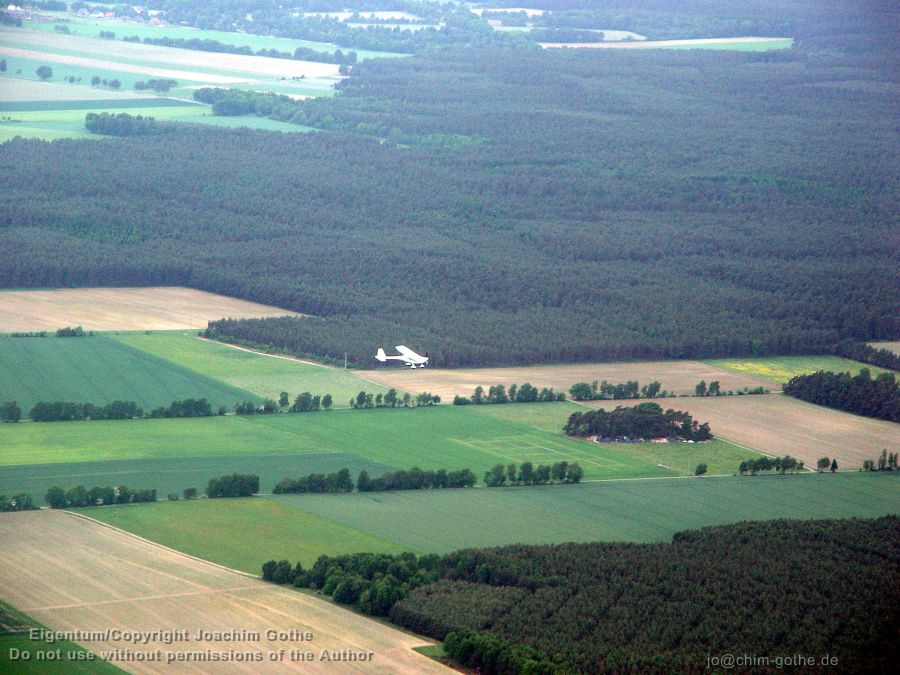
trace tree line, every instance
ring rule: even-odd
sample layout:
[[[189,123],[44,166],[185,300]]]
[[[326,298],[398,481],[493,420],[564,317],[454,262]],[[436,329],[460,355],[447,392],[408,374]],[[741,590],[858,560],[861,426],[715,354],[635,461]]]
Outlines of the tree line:
[[[429,489],[462,488],[472,487],[477,483],[477,478],[474,472],[467,468],[459,470],[448,471],[444,469],[435,470],[422,470],[417,467],[407,470],[400,470],[386,473],[374,478],[370,478],[367,471],[360,472],[357,481],[357,491],[362,492]]]
[[[259,492],[259,476],[250,474],[239,474],[235,473],[217,478],[211,478],[208,483],[205,493],[210,498],[248,497]]]
[[[275,486],[273,492],[277,494],[286,493],[290,494],[299,493],[332,493],[353,492],[354,485],[348,469],[342,468],[338,472],[329,474],[315,473],[296,479],[286,477]]]
[[[798,473],[804,470],[804,462],[798,460],[788,455],[784,455],[786,456],[773,458],[764,456],[759,458],[742,461],[739,466],[739,475],[756,475],[759,473],[771,472],[773,471],[782,475],[788,472]],[[838,467],[835,459],[831,465],[831,471],[834,472]]]
[[[190,38],[172,38],[165,36],[158,38],[133,36],[123,38],[124,41],[137,42],[153,45],[211,52],[261,56],[262,57],[300,60],[343,65],[354,65],[357,61],[357,53],[352,50],[345,53],[340,49],[330,52],[301,47],[297,47],[293,53],[264,48],[254,51],[251,47],[244,45],[239,46],[225,43],[212,39]]]
[[[8,498],[4,495],[0,495],[0,512],[9,512],[33,510],[39,508],[34,505],[31,494],[21,493]]]
[[[35,422],[47,422],[93,420],[117,420],[141,418],[175,418],[212,416],[212,407],[205,398],[194,399],[189,398],[179,401],[174,401],[167,407],[161,406],[154,409],[147,414],[133,401],[114,401],[106,405],[58,401],[38,401],[28,413],[28,418]],[[21,418],[21,410],[14,400],[0,405],[0,419],[6,422],[18,422]],[[224,414],[224,410],[220,410],[220,414]]]
[[[638,381],[629,381],[625,383],[611,384],[605,380],[601,383],[595,380],[589,384],[583,381],[570,386],[569,392],[572,398],[577,401],[592,400],[612,400],[646,398],[663,398],[674,395],[662,389],[659,381],[654,381],[640,388]]]
[[[891,564],[900,541],[900,518],[889,516],[876,519],[750,522],[678,532],[670,543],[598,543],[465,549],[445,555],[383,554],[364,553],[320,558],[308,569],[287,560],[265,562],[262,573],[264,580],[318,590],[367,614],[384,617],[404,628],[445,642],[445,650],[460,665],[486,673],[535,672],[690,672],[711,653],[761,653],[780,655],[813,652],[837,656],[842,667],[869,672],[889,672],[899,649],[892,636],[897,604],[883,586],[896,576]],[[773,582],[781,568],[793,570],[790,584]],[[747,575],[748,569],[773,570],[770,574]],[[816,607],[814,620],[810,620],[808,607]],[[798,593],[809,603],[796,603]]]
[[[898,461],[900,461],[900,456],[895,452],[888,453],[887,449],[883,449],[882,453],[877,460],[864,460],[863,467],[863,471],[896,471],[898,468]]]
[[[511,383],[508,393],[505,386],[501,384],[490,386],[486,395],[483,387],[479,385],[475,389],[471,397],[456,395],[453,401],[453,405],[482,404],[495,404],[566,401],[566,396],[564,392],[554,392],[553,388],[545,387],[539,390],[531,384],[526,382],[520,386]]]
[[[857,375],[819,371],[812,374],[795,376],[783,386],[784,393],[804,401],[878,419],[900,422],[900,390],[894,373],[888,372],[882,373],[873,379],[868,368],[862,368]]]
[[[114,487],[109,486],[101,487],[94,487],[89,490],[82,485],[78,485],[66,489],[56,486],[49,488],[45,496],[45,501],[51,508],[58,509],[70,507],[100,506],[104,505],[152,502],[157,501],[157,491],[153,489],[143,489],[133,490],[123,485]]]
[[[484,474],[484,481],[487,487],[500,487],[506,485],[514,486],[523,485],[542,485],[550,483],[579,483],[584,476],[584,472],[578,463],[563,461],[548,465],[539,465],[535,468],[532,462],[527,461],[518,466],[514,463],[506,465],[497,464]]]
[[[165,124],[158,124],[154,117],[121,113],[98,113],[90,112],[85,115],[85,127],[89,132],[110,136],[132,136],[155,135],[169,131],[172,127]]]
[[[672,409],[664,411],[657,403],[645,402],[632,407],[617,406],[614,410],[608,411],[601,409],[585,412],[576,412],[571,414],[564,428],[565,435],[582,437],[595,436],[603,438],[642,438],[677,437],[685,440],[702,441],[709,440],[713,437],[708,423],[698,423],[689,413]]]
[[[836,344],[835,351],[836,355],[877,366],[882,368],[894,370],[900,370],[900,356],[889,349],[883,348],[876,348],[864,342],[858,342],[850,340],[846,340]]]
[[[440,404],[441,396],[425,392],[419,393],[414,397],[407,392],[400,394],[392,387],[386,392],[373,394],[361,391],[353,398],[349,402],[351,408],[356,409],[388,408],[405,407],[425,407]]]

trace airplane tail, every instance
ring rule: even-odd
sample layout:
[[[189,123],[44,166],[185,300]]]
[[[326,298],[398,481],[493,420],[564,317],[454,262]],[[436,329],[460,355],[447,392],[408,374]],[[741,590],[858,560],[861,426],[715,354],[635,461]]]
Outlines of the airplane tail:
[[[383,349],[384,348],[379,348],[377,352],[375,358],[379,361],[384,363],[387,359],[386,355]]]

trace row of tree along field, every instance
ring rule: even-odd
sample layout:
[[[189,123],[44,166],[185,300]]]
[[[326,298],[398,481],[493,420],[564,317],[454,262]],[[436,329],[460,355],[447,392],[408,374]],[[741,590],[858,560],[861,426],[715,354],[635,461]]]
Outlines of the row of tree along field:
[[[281,306],[316,317],[214,322],[209,335],[294,353],[371,363],[372,345],[398,339],[427,346],[435,366],[450,366],[830,352],[840,340],[896,339],[896,262],[882,242],[891,240],[896,187],[893,82],[895,53],[877,41],[851,52],[848,33],[859,21],[831,23],[830,49],[762,53],[632,50],[440,50],[405,59],[374,59],[357,64],[337,97],[300,102],[290,121],[329,130],[328,134],[284,134],[189,127],[159,136],[56,143],[16,139],[0,147],[0,172],[14,188],[0,194],[0,287],[184,285]],[[251,167],[255,180],[247,180],[235,166]]]
[[[403,554],[397,556],[367,553],[320,558],[308,569],[286,560],[266,562],[261,569],[264,580],[314,589],[370,615],[383,616],[404,628],[444,641],[445,651],[460,665],[486,673],[535,672],[692,672],[704,668],[709,654],[752,653],[785,659],[800,653],[826,655],[854,671],[888,672],[898,656],[898,645],[892,638],[898,608],[887,588],[898,583],[894,562],[900,542],[900,518],[892,516],[871,520],[751,522],[677,533],[671,543],[635,544],[589,543],[460,550],[447,556]],[[773,582],[789,574],[791,583]]]

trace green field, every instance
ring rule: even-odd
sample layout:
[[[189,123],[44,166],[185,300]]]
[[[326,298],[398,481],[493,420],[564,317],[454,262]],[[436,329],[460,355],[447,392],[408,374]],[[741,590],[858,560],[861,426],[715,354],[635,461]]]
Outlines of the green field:
[[[497,463],[530,461],[548,463],[564,460],[581,462],[588,478],[666,476],[675,473],[620,453],[619,449],[557,435],[482,415],[467,408],[443,406],[417,409],[333,410],[314,413],[172,419],[49,423],[24,423],[4,427],[4,444],[0,448],[0,466],[137,459],[295,453],[347,453],[395,467],[408,468],[417,465],[425,469],[471,469],[480,474]]]
[[[755,42],[739,42],[741,41],[706,44],[690,45],[661,45],[656,48],[677,49],[700,49],[717,50],[740,51],[766,51],[786,49],[790,49],[793,45],[793,38],[782,38]]]
[[[8,112],[0,122],[0,142],[19,136],[51,140],[57,138],[84,138],[101,139],[106,137],[88,132],[84,125],[85,115],[89,112],[106,112],[112,114],[124,113],[154,118],[160,121],[185,122],[231,128],[243,127],[284,132],[308,132],[311,128],[254,116],[224,117],[212,115],[209,106],[192,104],[183,102],[179,105],[167,105],[159,107],[152,105],[157,99],[136,99],[123,107],[120,101],[106,103],[87,101],[77,103],[78,108],[20,111]],[[33,109],[41,102],[29,103]]]
[[[519,543],[545,543],[571,541],[668,541],[676,531],[745,520],[868,517],[900,512],[900,479],[893,474],[802,474],[782,476],[693,478],[595,482],[582,485],[433,491],[413,491],[359,495],[299,495],[272,497],[284,504],[345,523],[397,543],[432,552],[444,552],[460,548]]]
[[[31,494],[40,503],[49,488],[56,485],[65,488],[81,484],[89,489],[95,486],[128,486],[134,489],[156,489],[161,500],[171,493],[181,495],[186,487],[196,487],[201,494],[211,478],[237,472],[262,476],[261,491],[270,493],[277,482],[286,476],[295,477],[312,473],[328,473],[347,467],[355,479],[359,471],[366,470],[371,475],[379,475],[395,468],[384,464],[363,459],[348,453],[283,453],[277,454],[249,453],[218,456],[192,457],[168,457],[132,460],[111,460],[92,462],[75,462],[10,466],[0,469],[0,495]]]
[[[325,52],[334,52],[338,47],[334,44],[295,39],[265,36],[243,33],[229,32],[180,26],[163,26],[145,25],[111,19],[98,20],[93,18],[68,15],[65,22],[72,34],[97,37],[101,31],[113,31],[118,41],[127,36],[133,36],[157,38],[166,37],[174,39],[201,39],[216,40],[225,44],[249,47],[256,51],[263,49],[273,49],[292,53],[299,47]],[[395,53],[366,50],[356,50],[359,59],[400,57],[405,55]],[[31,29],[55,32],[55,24],[25,21],[24,26]],[[342,48],[345,53],[349,48]]]
[[[28,632],[5,633],[0,632],[0,673],[13,673],[24,675],[32,675],[82,673],[124,673],[119,668],[99,658],[83,657],[79,659],[80,654],[93,656],[89,651],[70,641],[56,641],[51,644],[44,641],[30,639]],[[0,621],[6,622],[11,620],[19,624],[32,627],[44,627],[7,603],[0,601]],[[54,653],[60,649],[60,660],[48,658],[47,652]],[[24,658],[20,654],[27,654],[29,658]]]
[[[22,338],[0,337],[0,401],[17,400],[24,414],[38,401],[70,401],[82,403],[106,404],[116,400],[134,400],[146,410],[159,406],[165,406],[177,399],[206,397],[214,407],[222,405],[231,408],[237,401],[257,399],[253,394],[194,372],[101,335],[81,338]],[[68,435],[67,431],[61,429],[52,434]]]
[[[310,566],[320,554],[335,555],[360,551],[396,553],[412,549],[335,521],[328,517],[305,512],[266,498],[246,499],[207,499],[79,510],[84,514],[180,551],[236,569],[259,575],[262,562],[269,559],[299,561]]]
[[[196,335],[173,331],[169,332],[137,333],[122,333],[111,337],[119,342],[165,359],[199,373],[255,393],[265,398],[278,398],[280,391],[286,391],[293,397],[304,391],[316,394],[332,393],[335,407],[348,407],[350,398],[356,396],[360,390],[375,393],[387,391],[385,387],[367,382],[342,369],[324,367],[295,360],[274,357],[236,349],[219,343],[197,339]]]
[[[818,356],[795,356],[705,360],[710,365],[766,379],[774,383],[783,384],[796,375],[809,374],[822,370],[836,372],[847,372],[856,373],[863,368],[869,368],[873,376],[889,371],[852,360],[830,355],[820,355]]]
[[[442,553],[465,547],[493,546],[516,543],[555,543],[569,541],[668,541],[676,531],[745,520],[868,517],[899,512],[900,479],[893,474],[808,474],[739,478],[727,477],[595,482],[572,486],[557,486],[400,492],[339,495],[296,495],[238,500],[210,500],[91,509],[89,515],[155,541],[222,564],[256,573],[264,559],[284,557],[308,563],[321,553],[400,549]],[[362,536],[371,536],[367,548]]]

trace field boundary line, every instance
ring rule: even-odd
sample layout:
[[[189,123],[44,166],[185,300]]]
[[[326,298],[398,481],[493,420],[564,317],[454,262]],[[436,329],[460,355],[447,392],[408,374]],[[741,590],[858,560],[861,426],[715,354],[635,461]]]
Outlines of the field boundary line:
[[[195,339],[214,344],[218,344],[235,349],[259,355],[282,359],[314,366],[330,370],[345,370],[331,366],[286,355],[273,354],[237,345],[230,343],[195,335]]]
[[[256,575],[222,565],[197,556],[192,555],[164,545],[115,526],[74,511],[66,509],[60,511],[68,515],[83,519],[153,546],[184,557],[248,578],[260,581],[261,577]]]

